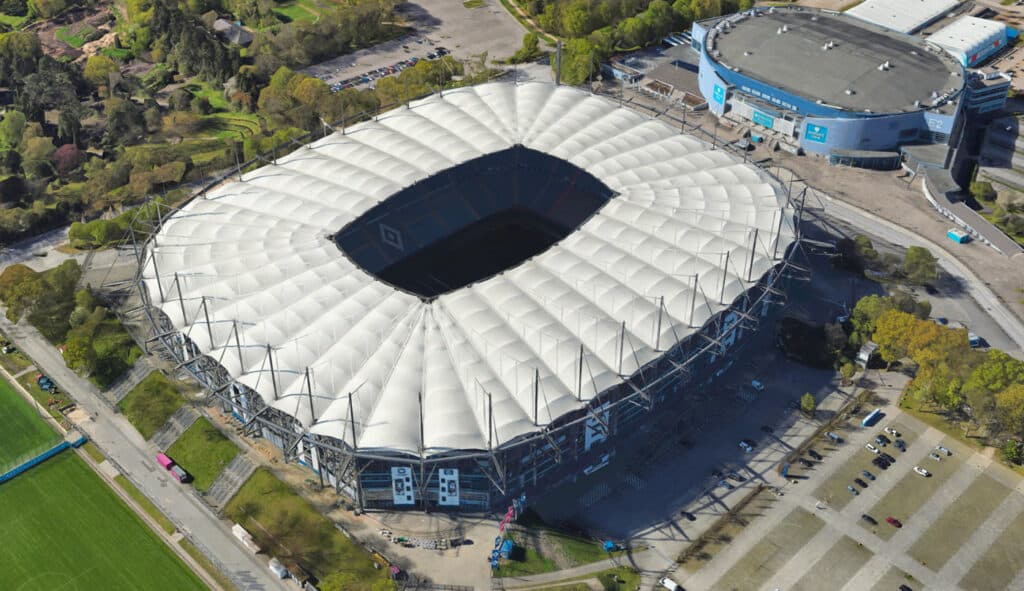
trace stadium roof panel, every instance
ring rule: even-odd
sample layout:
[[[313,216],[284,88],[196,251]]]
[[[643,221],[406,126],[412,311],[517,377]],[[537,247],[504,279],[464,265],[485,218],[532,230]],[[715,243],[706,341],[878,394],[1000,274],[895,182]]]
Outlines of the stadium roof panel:
[[[957,55],[957,57],[979,53],[990,48],[990,46],[999,47],[1006,39],[1007,24],[1001,22],[969,16],[964,16],[947,26],[935,32],[928,37],[929,41]]]
[[[325,138],[194,200],[163,224],[142,275],[152,300],[193,343],[272,406],[294,417],[312,431],[362,448],[431,455],[452,450],[499,447],[572,412],[661,355],[670,343],[695,331],[774,267],[794,238],[792,212],[782,206],[783,197],[760,170],[657,121],[578,89],[542,84],[515,85],[495,83],[435,95]],[[565,159],[595,176],[619,193],[574,232],[548,250],[500,274],[433,299],[423,299],[390,286],[365,272],[340,252],[329,235],[396,192],[458,163],[518,144]]]
[[[846,11],[846,14],[897,32],[908,34],[913,33],[953,10],[959,5],[959,0],[867,0]]]
[[[915,100],[926,106],[933,103],[933,91],[939,94],[962,87],[961,67],[942,52],[928,50],[920,40],[878,29],[854,19],[818,11],[780,9],[744,19],[716,37],[714,48],[722,54],[714,59],[729,67],[739,67],[741,73],[803,97],[852,111],[884,113],[915,110]],[[879,70],[882,63],[889,63],[889,69]],[[831,41],[832,47],[824,49]]]

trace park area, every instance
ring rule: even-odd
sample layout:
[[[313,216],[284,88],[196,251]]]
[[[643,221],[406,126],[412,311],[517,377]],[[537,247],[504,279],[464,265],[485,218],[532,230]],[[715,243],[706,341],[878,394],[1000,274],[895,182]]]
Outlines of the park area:
[[[119,409],[145,439],[150,439],[156,432],[176,410],[185,404],[185,400],[177,386],[158,371],[154,371],[135,387],[119,404]]]
[[[166,452],[177,463],[193,476],[193,484],[198,491],[206,492],[227,464],[239,453],[239,449],[205,418],[198,418],[178,439]]]
[[[207,588],[106,485],[75,453],[65,452],[0,486],[0,521],[3,525],[4,543],[0,548],[0,570],[3,574],[3,588],[25,591],[49,591],[55,589],[102,589],[106,591],[135,591],[141,589],[156,591],[184,591]]]

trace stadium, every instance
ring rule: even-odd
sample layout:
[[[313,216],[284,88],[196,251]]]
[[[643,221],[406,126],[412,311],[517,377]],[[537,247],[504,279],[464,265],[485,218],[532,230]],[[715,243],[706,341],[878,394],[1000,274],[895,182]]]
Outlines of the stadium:
[[[693,45],[700,55],[698,84],[713,113],[750,126],[753,133],[762,133],[778,141],[781,148],[807,152],[854,162],[881,157],[880,152],[897,153],[902,146],[917,144],[955,144],[966,108],[972,108],[971,100],[963,100],[971,76],[958,61],[937,45],[869,21],[846,14],[795,7],[756,9],[720,18],[694,22],[692,30]],[[927,22],[930,12],[917,18],[910,13],[899,22]],[[905,12],[911,13],[924,7],[907,3]]]
[[[334,133],[194,198],[166,219],[144,248],[137,285],[154,330],[153,340],[209,389],[217,404],[235,415],[250,435],[265,437],[365,510],[406,508],[476,512],[495,510],[605,468],[622,443],[656,436],[662,420],[688,411],[676,401],[683,390],[706,389],[782,295],[778,288],[798,238],[797,209],[766,172],[667,124],[580,89],[548,84],[492,83],[436,94]]]

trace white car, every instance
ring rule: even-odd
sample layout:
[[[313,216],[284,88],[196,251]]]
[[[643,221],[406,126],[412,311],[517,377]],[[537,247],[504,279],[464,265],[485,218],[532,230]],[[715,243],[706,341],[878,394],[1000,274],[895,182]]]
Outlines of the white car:
[[[888,426],[883,430],[887,433],[892,436],[897,438],[901,436],[899,432],[893,427],[892,426]]]
[[[880,452],[878,448],[873,445],[869,443],[865,445],[865,448],[869,451],[874,454],[879,454]]]
[[[659,584],[666,589],[670,591],[683,591],[682,587],[677,583],[668,577],[664,577],[659,580]]]
[[[764,385],[759,381],[757,380],[751,380],[751,385],[755,390],[760,391],[764,391],[765,389]]]
[[[754,451],[754,449],[752,445],[745,440],[739,442],[739,445],[744,452],[750,453]]]
[[[941,456],[936,453],[933,452],[929,454],[930,458],[936,461],[941,461]]]
[[[929,471],[919,466],[915,466],[913,469],[916,473],[924,477],[930,477],[930,474],[931,475]]]
[[[934,448],[940,452],[941,452],[947,456],[951,456],[952,454],[951,450],[941,445]]]

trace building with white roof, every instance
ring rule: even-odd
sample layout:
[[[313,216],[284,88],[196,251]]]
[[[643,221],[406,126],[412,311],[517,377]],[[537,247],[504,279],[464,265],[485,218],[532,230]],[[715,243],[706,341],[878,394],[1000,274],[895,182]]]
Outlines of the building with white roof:
[[[1010,31],[1006,24],[996,21],[969,16],[965,16],[929,36],[928,40],[949,52],[965,66],[972,67],[979,65],[989,57],[1005,47],[1009,39]]]
[[[943,17],[959,6],[959,0],[866,0],[843,13],[891,30],[907,34],[912,34]]]
[[[140,288],[152,309],[157,337],[177,360],[205,382],[239,420],[309,466],[364,507],[441,507],[485,510],[558,481],[607,466],[618,441],[680,411],[680,395],[718,370],[767,308],[798,231],[784,192],[762,170],[671,126],[579,89],[550,85],[497,83],[446,91],[327,136],[188,203],[164,223],[146,249]]]

